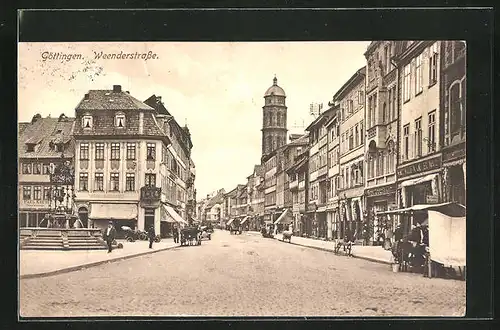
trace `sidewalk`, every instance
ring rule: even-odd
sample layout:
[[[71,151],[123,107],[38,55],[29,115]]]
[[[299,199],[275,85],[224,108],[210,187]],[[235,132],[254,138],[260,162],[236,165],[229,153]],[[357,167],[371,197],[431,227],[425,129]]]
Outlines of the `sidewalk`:
[[[107,250],[88,250],[66,251],[28,250],[20,250],[19,259],[19,274],[21,279],[28,278],[42,277],[69,272],[106,263],[140,256],[170,249],[180,245],[173,243],[173,238],[167,238],[158,243],[153,243],[153,249],[148,248],[150,242],[146,241],[127,242],[123,240],[117,240],[124,245],[122,249],[115,248],[112,253],[107,253]]]
[[[380,246],[366,246],[354,245],[352,248],[352,253],[353,257],[364,259],[371,261],[387,264],[392,264],[392,252],[385,250]],[[297,245],[314,248],[330,252],[334,251],[334,241],[326,241],[300,237],[292,236],[291,243]],[[250,235],[260,235],[260,232],[246,232]],[[282,240],[282,234],[275,235],[275,239]]]

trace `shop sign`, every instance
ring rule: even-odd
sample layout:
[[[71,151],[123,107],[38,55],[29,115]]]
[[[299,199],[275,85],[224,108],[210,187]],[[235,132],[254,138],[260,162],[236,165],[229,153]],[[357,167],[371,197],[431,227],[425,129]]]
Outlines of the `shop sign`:
[[[392,194],[396,192],[396,183],[395,183],[393,184],[392,184],[380,187],[376,187],[368,189],[365,190],[365,194],[367,197],[380,196],[385,195]]]
[[[307,207],[307,211],[310,212],[314,212],[318,209],[317,208],[316,204],[309,204]]]
[[[454,146],[443,149],[442,153],[443,157],[442,155],[443,162],[446,162],[454,160],[460,158],[464,158],[466,157],[465,148],[465,142],[460,143]]]
[[[426,199],[427,204],[435,204],[439,203],[438,196],[436,195],[428,195],[427,194]]]
[[[436,157],[434,158],[433,158],[422,161],[412,164],[409,165],[402,168],[398,168],[397,173],[398,178],[409,176],[414,174],[428,171],[436,169],[439,169],[441,166],[441,157]]]

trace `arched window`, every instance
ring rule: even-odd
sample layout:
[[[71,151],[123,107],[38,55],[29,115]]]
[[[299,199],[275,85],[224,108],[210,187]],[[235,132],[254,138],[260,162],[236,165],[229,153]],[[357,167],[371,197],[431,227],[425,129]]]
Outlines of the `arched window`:
[[[267,136],[266,146],[265,150],[266,148],[267,152],[271,152],[272,144],[272,138],[271,136]]]
[[[82,127],[85,128],[89,129],[92,128],[92,116],[88,115],[84,115],[82,119]]]
[[[281,115],[279,112],[277,115],[277,126],[281,126]]]
[[[122,113],[118,113],[120,114],[116,114],[115,119],[115,126],[118,128],[124,128],[125,126],[125,115]]]

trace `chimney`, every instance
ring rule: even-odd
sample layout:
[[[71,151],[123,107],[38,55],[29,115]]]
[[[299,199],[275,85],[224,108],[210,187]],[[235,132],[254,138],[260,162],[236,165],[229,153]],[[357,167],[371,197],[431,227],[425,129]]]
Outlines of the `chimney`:
[[[121,92],[121,85],[113,85],[113,92],[117,93]]]
[[[89,98],[89,93],[86,93],[84,97],[85,100],[88,100]]]
[[[130,94],[130,92],[128,91],[125,92],[128,94]]]

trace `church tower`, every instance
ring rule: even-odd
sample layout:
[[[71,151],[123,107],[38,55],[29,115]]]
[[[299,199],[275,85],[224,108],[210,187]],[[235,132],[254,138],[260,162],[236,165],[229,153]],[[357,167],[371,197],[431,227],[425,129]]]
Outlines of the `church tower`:
[[[277,85],[277,78],[274,77],[272,86],[268,88],[264,96],[265,104],[263,107],[262,143],[262,157],[277,149],[279,147],[286,144],[287,134],[287,109],[285,102],[286,95],[283,89]]]

